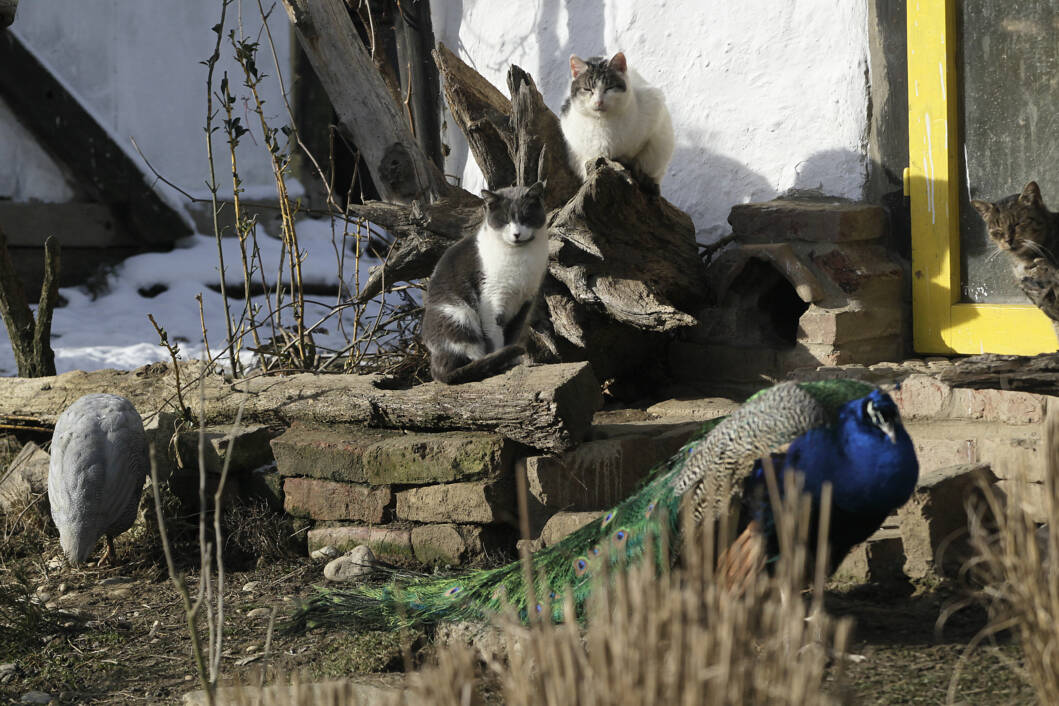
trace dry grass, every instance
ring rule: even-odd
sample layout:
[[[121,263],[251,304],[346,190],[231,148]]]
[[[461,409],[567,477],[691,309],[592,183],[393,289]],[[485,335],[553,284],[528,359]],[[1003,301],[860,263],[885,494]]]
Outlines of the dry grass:
[[[771,576],[764,572],[749,580],[743,592],[728,590],[715,574],[712,537],[686,544],[699,550],[684,550],[682,567],[658,574],[651,560],[599,580],[606,586],[594,594],[586,624],[541,622],[525,626],[508,614],[496,622],[496,650],[485,650],[479,655],[462,643],[438,648],[430,666],[410,676],[402,697],[396,689],[388,695],[396,703],[454,706],[487,702],[540,706],[664,704],[838,704],[843,683],[842,658],[851,624],[833,619],[822,610],[823,562],[817,564],[816,589],[810,598],[803,595],[807,558],[808,503],[803,500],[797,512],[789,505],[781,523],[781,541],[786,551]],[[326,697],[328,704],[357,704],[358,692],[341,682],[311,687],[302,684],[274,687],[260,703],[309,704]],[[221,693],[219,703],[256,703],[249,691]],[[572,598],[566,596],[566,614],[573,614]]]
[[[983,489],[990,513],[995,520],[995,528],[983,522],[980,513],[971,513],[970,533],[976,557],[968,567],[985,585],[983,592],[992,612],[991,623],[970,646],[1000,631],[1011,630],[1018,636],[1024,653],[1023,664],[1012,666],[1034,689],[1040,703],[1059,704],[1059,562],[1059,481],[1059,410],[1050,404],[1046,422],[1044,485],[1044,508],[1049,522],[1043,527],[1038,527],[1028,493],[1028,472],[1023,468],[1020,481],[1012,484],[1006,498],[990,486]]]

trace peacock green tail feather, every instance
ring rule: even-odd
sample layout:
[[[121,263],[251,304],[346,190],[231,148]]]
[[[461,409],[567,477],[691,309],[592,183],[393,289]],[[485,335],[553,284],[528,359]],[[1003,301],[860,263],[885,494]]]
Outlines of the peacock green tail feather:
[[[531,614],[549,611],[553,620],[563,621],[563,597],[570,592],[578,617],[583,616],[584,605],[598,580],[616,567],[637,562],[650,553],[660,565],[679,555],[680,521],[687,483],[677,483],[687,474],[689,461],[713,473],[727,458],[701,458],[708,439],[724,425],[741,424],[738,413],[706,422],[679,451],[653,468],[639,491],[556,544],[532,554],[533,591],[526,585],[524,568],[518,561],[496,568],[439,576],[394,576],[386,583],[334,589],[322,588],[293,616],[292,629],[348,624],[377,629],[389,629],[444,622],[477,621],[511,608],[524,620]],[[832,417],[844,402],[866,395],[872,388],[864,383],[846,380],[799,383],[784,383],[753,395],[740,410],[761,408],[751,429],[774,426],[759,417],[774,415],[787,443],[808,429],[797,428],[803,418],[819,422],[820,416]],[[820,407],[807,416],[804,410],[783,409],[791,399],[804,406],[809,398]],[[723,471],[746,474],[751,466]],[[737,438],[742,430],[736,428],[724,432]]]

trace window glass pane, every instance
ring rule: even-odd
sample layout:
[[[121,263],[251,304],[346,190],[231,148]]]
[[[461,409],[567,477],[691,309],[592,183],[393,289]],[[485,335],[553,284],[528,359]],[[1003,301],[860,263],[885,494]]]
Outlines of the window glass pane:
[[[1059,0],[956,0],[959,44],[958,76],[960,121],[963,132],[961,163],[960,220],[963,301],[1028,304],[1011,274],[1011,257],[1006,253],[997,253],[978,214],[968,203],[971,198],[995,201],[1004,196],[1020,192],[1028,181],[1037,180],[1047,205],[1059,211]]]

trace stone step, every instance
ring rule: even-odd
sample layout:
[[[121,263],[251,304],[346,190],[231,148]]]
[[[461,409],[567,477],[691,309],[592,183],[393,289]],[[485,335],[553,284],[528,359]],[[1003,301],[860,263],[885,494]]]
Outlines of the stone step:
[[[906,420],[905,426],[915,445],[922,472],[961,464],[988,463],[998,478],[1008,479],[1021,477],[1024,472],[1031,481],[1041,481],[1044,465],[1044,446],[1042,442],[1042,429],[1040,425],[1009,425],[983,421],[933,420]]]
[[[509,473],[514,459],[515,444],[495,434],[479,432],[408,433],[349,425],[320,425],[296,421],[284,434],[271,441],[280,474],[284,476],[303,476],[327,480],[378,485],[418,485],[499,477]]]
[[[698,422],[684,422],[675,424],[638,423],[599,425],[593,428],[593,440],[563,454],[530,457],[525,460],[529,492],[539,505],[549,511],[598,511],[613,507],[636,491],[651,469],[677,451],[702,425]]]

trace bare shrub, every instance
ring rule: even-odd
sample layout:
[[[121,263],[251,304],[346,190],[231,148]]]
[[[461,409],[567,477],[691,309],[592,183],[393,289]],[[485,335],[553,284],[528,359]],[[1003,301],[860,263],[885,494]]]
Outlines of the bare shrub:
[[[981,593],[991,609],[991,623],[972,641],[969,650],[986,638],[1004,630],[1013,630],[1019,638],[1024,656],[1023,666],[1012,665],[1032,686],[1040,703],[1059,703],[1059,563],[1059,483],[1057,477],[1059,462],[1059,410],[1049,404],[1045,430],[1044,510],[1048,523],[1039,528],[1034,518],[1037,508],[1032,507],[1028,490],[1030,483],[1028,469],[1020,468],[1016,482],[1009,485],[1007,497],[992,487],[982,487],[995,527],[984,521],[982,513],[970,512],[970,536],[976,556],[967,567],[985,586]],[[950,689],[950,702],[954,696],[957,674]]]

